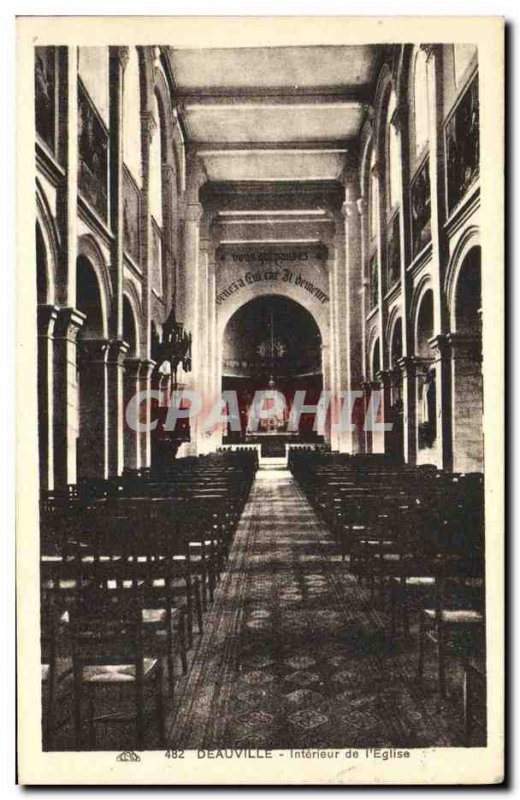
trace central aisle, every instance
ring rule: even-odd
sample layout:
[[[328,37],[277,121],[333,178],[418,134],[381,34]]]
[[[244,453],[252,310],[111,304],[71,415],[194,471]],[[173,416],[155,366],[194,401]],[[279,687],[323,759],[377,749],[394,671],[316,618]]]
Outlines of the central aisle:
[[[450,745],[459,737],[452,709],[440,713],[434,701],[418,691],[413,676],[415,650],[402,647],[396,652],[385,649],[383,615],[370,608],[367,594],[350,574],[288,470],[260,470],[238,527],[227,570],[218,589],[213,609],[206,618],[205,629],[188,678],[179,685],[178,703],[169,746],[179,749],[238,747],[286,748]]]

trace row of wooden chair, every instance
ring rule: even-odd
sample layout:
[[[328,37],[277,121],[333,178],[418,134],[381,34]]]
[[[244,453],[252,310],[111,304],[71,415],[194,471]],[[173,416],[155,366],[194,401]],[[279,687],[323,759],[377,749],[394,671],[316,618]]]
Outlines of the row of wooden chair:
[[[45,704],[43,735],[46,749],[54,749],[61,724],[70,722],[70,715],[64,714],[63,695],[72,696],[74,748],[85,749],[85,715],[90,749],[96,748],[96,727],[101,724],[128,722],[128,716],[120,711],[99,714],[98,690],[131,688],[134,696],[134,719],[137,748],[142,748],[149,707],[145,694],[151,690],[155,697],[153,718],[161,746],[165,739],[163,684],[166,677],[170,701],[174,700],[175,664],[179,659],[183,674],[188,670],[188,653],[194,642],[194,627],[202,634],[204,613],[210,607],[256,467],[255,453],[235,460],[227,456],[209,461],[205,470],[198,462],[192,465],[191,476],[184,465],[162,477],[145,475],[128,483],[119,480],[84,491],[56,493],[43,499],[41,521],[41,598],[42,674]]]
[[[370,588],[370,602],[388,610],[388,639],[396,647],[398,633],[410,637],[412,614],[418,619],[417,656],[417,679],[423,681],[427,649],[432,644],[437,655],[437,688],[441,701],[447,697],[447,659],[451,653],[463,663],[466,736],[469,744],[473,735],[474,709],[480,705],[474,687],[483,687],[478,679],[485,661],[485,603],[483,493],[482,476],[446,474],[433,467],[421,468],[391,465],[354,457],[296,452],[291,454],[290,467],[320,518],[336,539],[350,572]]]

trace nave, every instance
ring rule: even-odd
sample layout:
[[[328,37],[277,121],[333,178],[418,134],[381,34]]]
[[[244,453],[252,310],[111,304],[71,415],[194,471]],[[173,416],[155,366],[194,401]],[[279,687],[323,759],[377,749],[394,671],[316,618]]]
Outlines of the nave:
[[[447,503],[447,484],[456,478],[408,469],[407,491],[403,487],[403,470],[379,464],[361,468],[328,453],[292,455],[289,469],[258,469],[233,537],[225,568],[215,589],[209,580],[202,626],[194,624],[186,652],[179,652],[180,639],[173,638],[175,661],[162,677],[161,697],[163,720],[154,699],[144,700],[142,711],[146,729],[142,749],[165,746],[175,749],[253,747],[279,749],[309,747],[416,747],[477,745],[483,742],[483,614],[475,600],[475,587],[481,588],[482,574],[478,566],[478,524],[469,533],[464,498],[475,508],[476,490],[463,478]],[[397,497],[404,521],[409,497],[434,496],[433,481],[442,484],[444,531],[430,529],[430,540],[437,540],[428,553],[410,555],[409,532],[397,531],[385,514]],[[98,673],[102,686],[95,699],[97,719],[108,723],[131,703],[135,685],[113,687]],[[135,727],[127,725],[87,724],[90,748],[98,749],[136,747]],[[428,633],[422,677],[418,676],[420,611],[433,605],[439,616]],[[439,607],[434,591],[449,578],[457,583],[456,610]],[[70,748],[72,732],[65,725],[52,747]],[[405,614],[405,596],[395,597],[391,583],[412,588]],[[442,685],[439,657],[450,662]],[[163,574],[152,556],[153,577]],[[114,574],[114,544],[107,572]],[[210,470],[215,475],[222,457],[218,455]],[[197,571],[206,596],[204,569]],[[151,484],[148,503],[159,488]],[[447,524],[456,529],[447,542]],[[164,723],[166,730],[162,741],[158,727]],[[80,737],[85,748],[85,721],[89,707]],[[336,516],[340,524],[325,524]],[[441,652],[439,634],[446,638]],[[121,676],[121,665],[111,670]],[[468,538],[474,538],[473,553]]]

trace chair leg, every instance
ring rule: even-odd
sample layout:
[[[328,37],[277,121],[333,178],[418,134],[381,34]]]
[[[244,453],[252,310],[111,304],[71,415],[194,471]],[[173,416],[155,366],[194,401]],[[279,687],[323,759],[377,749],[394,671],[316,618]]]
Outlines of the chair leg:
[[[161,747],[165,747],[166,743],[166,737],[165,720],[162,694],[163,676],[163,671],[161,662],[159,660],[156,677],[156,719],[160,742],[159,743]]]
[[[52,748],[54,740],[54,670],[52,666],[49,668],[48,681],[48,687],[46,701],[47,702],[46,715],[42,728],[43,742],[43,749],[47,750]]]
[[[472,690],[469,670],[466,662],[464,668],[463,691],[463,699],[464,727],[465,747],[471,747],[472,729]]]
[[[438,628],[438,679],[440,696],[442,700],[446,698],[446,680],[445,657],[445,633],[443,624],[439,621]]]
[[[191,580],[188,574],[186,577],[186,598],[187,616],[188,638],[188,646],[190,650],[193,646],[193,601]]]
[[[179,641],[180,645],[180,654],[183,674],[187,674],[188,669],[185,628],[186,624],[186,615],[184,609],[181,609],[180,617],[177,628],[178,628]]]
[[[397,600],[397,583],[394,579],[391,582],[391,643],[394,643],[395,640],[397,627],[396,626]]]
[[[198,622],[199,635],[203,633],[203,612],[200,583],[198,579],[195,579],[193,585],[194,587],[195,597],[196,610]]]
[[[138,676],[136,680],[135,688],[136,692],[136,741],[138,750],[142,750],[144,741],[144,700],[143,693],[142,676]]]
[[[82,731],[82,670],[76,667],[74,670],[74,717],[75,739],[75,744],[77,751],[82,749],[81,735]]]
[[[423,677],[424,671],[425,643],[425,619],[424,614],[421,610],[419,620],[419,654],[417,676],[420,681]]]
[[[408,638],[410,637],[410,621],[408,601],[407,588],[405,584],[403,584],[402,589],[402,610],[403,628],[405,636]]]
[[[95,726],[95,721],[94,723],[95,715],[94,688],[92,684],[88,684],[88,726],[89,748],[90,750],[94,750],[96,745]]]

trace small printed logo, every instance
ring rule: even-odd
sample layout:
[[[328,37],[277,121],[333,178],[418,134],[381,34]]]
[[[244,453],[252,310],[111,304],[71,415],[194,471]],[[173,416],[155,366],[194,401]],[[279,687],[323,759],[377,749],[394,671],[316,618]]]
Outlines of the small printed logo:
[[[116,760],[119,762],[140,762],[141,760],[140,756],[136,752],[127,750],[122,752],[118,755]]]

